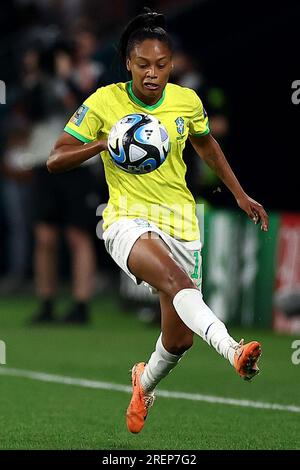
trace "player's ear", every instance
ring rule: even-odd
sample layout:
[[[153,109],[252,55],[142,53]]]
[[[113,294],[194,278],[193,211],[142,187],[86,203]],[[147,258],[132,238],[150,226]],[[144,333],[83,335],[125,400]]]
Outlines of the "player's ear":
[[[128,71],[131,71],[131,65],[130,60],[128,57],[126,60],[126,67]]]

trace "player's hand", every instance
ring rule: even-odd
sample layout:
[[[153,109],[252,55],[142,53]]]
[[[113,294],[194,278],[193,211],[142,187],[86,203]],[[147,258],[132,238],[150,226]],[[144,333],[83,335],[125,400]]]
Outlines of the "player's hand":
[[[269,226],[269,219],[267,214],[262,205],[247,195],[246,194],[237,198],[237,203],[241,209],[245,211],[250,219],[256,224],[261,223],[261,230],[267,231]]]

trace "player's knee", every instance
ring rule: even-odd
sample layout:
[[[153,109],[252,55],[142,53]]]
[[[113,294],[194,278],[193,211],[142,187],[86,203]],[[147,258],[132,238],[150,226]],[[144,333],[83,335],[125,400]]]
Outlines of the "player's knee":
[[[193,338],[192,334],[190,335],[185,335],[185,336],[174,341],[172,341],[172,343],[168,345],[168,352],[175,355],[180,355],[192,347],[193,343]]]
[[[171,268],[168,270],[166,282],[167,286],[167,293],[172,297],[174,297],[180,290],[188,288],[195,288],[194,284],[186,272],[181,269],[181,268],[176,266],[175,268]]]

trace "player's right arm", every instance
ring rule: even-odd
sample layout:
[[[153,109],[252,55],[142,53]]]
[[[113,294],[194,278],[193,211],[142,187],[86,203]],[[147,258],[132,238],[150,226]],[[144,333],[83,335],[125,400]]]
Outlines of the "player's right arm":
[[[88,143],[85,143],[66,132],[63,132],[58,139],[47,161],[47,168],[50,173],[57,173],[73,169],[99,153],[107,149],[107,142],[104,140],[100,140]]]
[[[103,126],[102,117],[105,113],[105,109],[107,106],[105,99],[105,89],[99,88],[96,92],[86,99],[84,103],[77,109],[65,127],[63,132],[58,139],[47,161],[47,167],[50,173],[56,173],[66,171],[77,167],[100,152],[107,150],[107,142],[99,138]]]

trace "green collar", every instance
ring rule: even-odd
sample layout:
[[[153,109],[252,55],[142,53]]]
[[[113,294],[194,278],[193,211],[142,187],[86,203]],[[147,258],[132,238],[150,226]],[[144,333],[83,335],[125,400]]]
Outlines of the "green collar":
[[[133,91],[132,86],[132,80],[126,83],[126,88],[128,93],[130,97],[134,102],[140,106],[149,110],[153,110],[160,106],[163,102],[165,98],[165,88],[163,91],[162,97],[160,98],[158,102],[153,105],[148,105],[144,103],[136,97]]]

